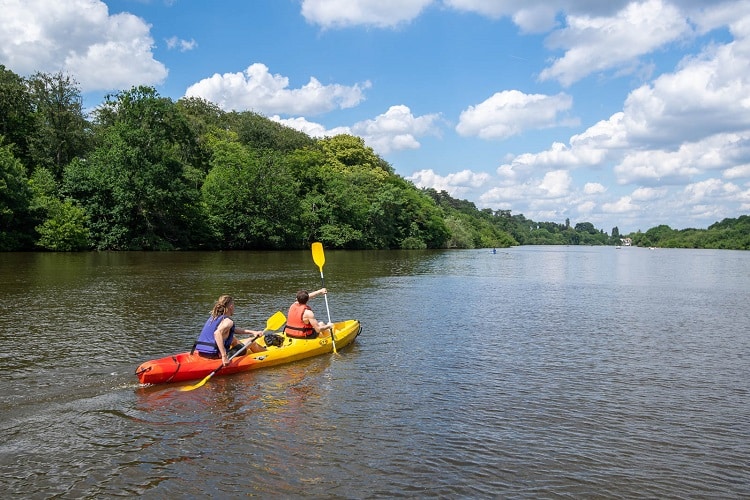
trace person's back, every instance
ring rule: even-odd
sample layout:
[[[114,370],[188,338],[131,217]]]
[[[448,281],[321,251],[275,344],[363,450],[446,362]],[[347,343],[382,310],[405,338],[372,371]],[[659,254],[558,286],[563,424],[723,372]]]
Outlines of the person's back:
[[[287,323],[284,332],[288,337],[308,339],[316,338],[320,332],[333,326],[332,323],[324,323],[320,322],[315,318],[314,313],[307,303],[310,298],[327,293],[326,288],[321,289],[310,293],[305,290],[298,291],[296,297],[296,302],[291,305],[287,317]]]

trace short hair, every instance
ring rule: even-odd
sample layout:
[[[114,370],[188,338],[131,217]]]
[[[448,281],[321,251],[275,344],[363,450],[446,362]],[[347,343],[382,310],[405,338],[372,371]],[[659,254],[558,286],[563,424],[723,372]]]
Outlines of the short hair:
[[[301,290],[297,292],[296,297],[297,302],[301,304],[306,304],[309,299],[309,293],[305,290]]]

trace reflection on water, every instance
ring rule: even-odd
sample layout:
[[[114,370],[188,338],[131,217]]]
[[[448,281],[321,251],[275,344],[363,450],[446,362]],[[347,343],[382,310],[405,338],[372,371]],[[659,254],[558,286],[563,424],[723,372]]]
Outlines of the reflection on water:
[[[181,392],[178,386],[138,387],[133,371],[141,361],[189,349],[215,298],[223,292],[236,296],[238,325],[260,329],[273,311],[286,310],[297,289],[320,287],[320,273],[308,252],[0,254],[0,343],[0,383],[0,462],[4,495],[14,497],[206,496],[431,497],[619,497],[626,498],[747,497],[750,493],[750,411],[747,382],[750,377],[750,252],[574,247],[525,247],[498,251],[326,252],[326,282],[332,319],[359,319],[365,328],[355,343],[341,352],[266,370],[212,379],[197,391]],[[320,316],[325,303],[311,301]]]

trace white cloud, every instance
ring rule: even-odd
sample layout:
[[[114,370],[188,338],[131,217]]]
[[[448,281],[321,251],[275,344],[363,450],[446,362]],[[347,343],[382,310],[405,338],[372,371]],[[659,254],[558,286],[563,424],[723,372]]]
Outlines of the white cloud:
[[[743,38],[750,35],[750,26],[743,17],[742,12],[746,11],[747,5],[746,0],[726,0],[713,2],[708,9],[706,3],[700,0],[675,0],[674,4],[681,5],[688,12],[691,20],[697,27],[699,33],[705,33],[715,29],[727,26],[734,32],[736,37]]]
[[[430,134],[435,135],[439,132],[435,126],[440,117],[436,114],[431,114],[415,117],[406,105],[391,106],[387,112],[378,116],[374,119],[360,122],[352,126],[352,133],[364,138],[367,144],[380,154],[387,154],[395,150],[416,149],[420,147],[417,137]]]
[[[525,94],[516,90],[496,92],[492,97],[477,105],[472,106],[461,112],[456,131],[463,136],[477,136],[484,139],[503,139],[520,134],[529,129],[536,129],[552,127],[560,124],[557,114],[569,110],[572,106],[572,99],[569,95],[563,94],[552,96],[537,94]]]
[[[750,19],[747,5],[726,2],[716,7],[720,13],[703,6],[699,31],[729,23],[734,39],[725,44],[713,43],[694,56],[683,59],[674,69],[635,89],[628,95],[622,110],[570,137],[568,144],[557,141],[544,151],[523,153],[504,159],[488,182],[470,193],[483,207],[509,209],[533,219],[544,214],[578,214],[601,224],[654,226],[667,220],[678,221],[683,227],[694,225],[696,219],[710,223],[720,217],[734,216],[750,206],[750,75]],[[590,39],[599,51],[613,45],[626,45],[611,66],[591,67],[592,72],[625,66],[642,55],[693,34],[686,23],[687,13],[697,13],[698,4],[690,1],[665,3],[651,0],[633,3],[604,23],[604,17],[586,17]],[[506,103],[497,106],[494,98],[466,111],[457,130],[468,135],[503,137],[518,133],[523,116],[504,128],[505,120],[491,120],[509,110],[513,95],[506,95]],[[597,182],[585,181],[579,188],[569,175],[572,170],[584,168],[596,173]],[[643,42],[629,39],[628,29],[641,36],[638,25],[645,30]],[[661,13],[672,19],[646,20],[644,14]],[[582,25],[573,25],[581,30],[581,38],[571,38],[571,48],[584,41]],[[482,4],[488,9],[504,7],[496,2]],[[451,5],[475,3],[471,0],[453,0]],[[663,34],[655,35],[658,23],[662,23]],[[610,27],[615,39],[605,38]],[[571,66],[568,77],[578,75]]]
[[[503,209],[508,209],[513,207],[516,211],[518,205],[511,202],[516,202],[530,198],[526,190],[530,187],[522,184],[493,187],[484,191],[480,197],[480,202],[486,206],[499,207]]]
[[[302,0],[302,14],[308,22],[319,25],[324,28],[343,27],[361,25],[369,25],[382,28],[393,27],[410,21],[417,17],[434,0]]]
[[[685,184],[701,172],[692,165],[683,162],[682,154],[664,151],[653,150],[649,151],[636,151],[627,155],[621,163],[614,168],[619,184]]]
[[[639,187],[632,192],[631,199],[637,201],[650,201],[665,197],[668,193],[668,188],[661,188]]]
[[[736,180],[746,179],[750,160],[750,75],[744,69],[750,66],[750,39],[743,38],[722,46],[714,46],[697,57],[685,59],[675,72],[662,75],[651,84],[635,89],[628,97],[622,111],[571,137],[569,146],[556,142],[546,151],[518,155],[497,170],[506,179],[509,172],[529,175],[540,170],[584,167],[597,168],[610,167],[618,183],[655,187],[661,185],[684,185],[698,180],[700,176],[710,171],[724,171],[724,178]]]
[[[254,63],[241,73],[215,74],[192,85],[187,89],[185,95],[189,97],[200,97],[215,103],[224,110],[251,111],[268,114],[314,115],[334,110],[354,107],[364,100],[364,90],[370,88],[370,82],[348,86],[336,84],[324,85],[312,76],[308,83],[297,89],[289,89],[289,79],[278,74],[271,74],[267,66],[260,63]]]
[[[696,141],[719,132],[745,131],[750,127],[750,76],[745,68],[750,67],[750,37],[732,43],[707,49],[697,57],[685,59],[675,72],[662,75],[650,85],[645,85],[631,92],[624,105],[625,123],[631,141],[642,143],[659,143],[669,146],[688,141]]]
[[[577,205],[576,208],[580,214],[585,215],[592,213],[596,208],[597,206],[596,202],[588,201],[584,202]]]
[[[570,141],[571,147],[577,151],[599,151],[600,153],[594,155],[590,158],[589,162],[599,162],[604,155],[600,154],[602,150],[618,150],[628,147],[628,134],[623,122],[625,115],[623,112],[617,112],[608,119],[600,121],[590,127],[582,133],[572,136]]]
[[[738,165],[727,169],[723,172],[723,176],[727,179],[750,179],[750,163],[745,163],[747,164]]]
[[[725,183],[719,179],[708,179],[686,186],[684,190],[686,197],[686,202],[692,204],[698,204],[707,201],[720,201],[725,197],[739,194],[741,191],[734,183]]]
[[[571,194],[572,178],[569,172],[564,170],[547,171],[541,178],[535,177],[522,180],[513,179],[513,183],[497,186],[491,178],[490,184],[484,187],[479,198],[482,206],[499,207],[504,209],[511,208],[511,202],[525,202],[531,210],[523,210],[527,218],[532,211],[546,210],[550,207],[560,207],[560,199]],[[514,210],[518,210],[518,203],[515,203]]]
[[[637,211],[640,207],[632,203],[631,197],[625,196],[612,203],[604,203],[602,206],[602,210],[606,213],[624,213]]]
[[[337,127],[329,130],[321,124],[309,121],[301,117],[284,119],[275,114],[271,119],[280,123],[318,138],[344,134],[356,135],[364,139],[366,144],[379,154],[384,155],[394,151],[420,148],[418,137],[426,135],[437,135],[439,131],[437,127],[440,115],[432,114],[415,117],[407,106],[397,105],[389,108],[386,112],[370,120],[361,121],[349,127]]]
[[[606,192],[606,187],[599,183],[587,182],[584,186],[583,190],[585,194],[590,195],[600,194]]]
[[[552,5],[538,5],[532,8],[525,8],[518,11],[512,16],[513,20],[524,32],[533,33],[543,33],[553,28],[556,24],[556,17],[557,11]]]
[[[556,170],[545,173],[544,177],[538,186],[546,193],[546,196],[554,198],[559,198],[568,194],[572,181],[570,174],[567,170]]]
[[[744,165],[750,155],[750,130],[743,134],[718,134],[696,142],[686,142],[674,151],[655,149],[631,152],[625,155],[621,162],[612,169],[621,185],[631,183],[644,185],[663,184],[686,184],[698,176],[708,171],[730,169],[727,178],[740,178],[743,172],[750,173],[747,169],[738,168],[737,164]]]
[[[331,129],[326,129],[326,127],[318,123],[309,121],[303,117],[287,118],[282,118],[276,114],[268,118],[272,120],[299,131],[303,132],[312,137],[320,138],[329,137],[342,134],[352,134],[350,127],[338,127]]]
[[[521,3],[517,0],[443,0],[443,4],[460,11],[472,12],[492,18],[511,17],[515,23],[525,32],[538,33],[549,31],[557,25],[556,15],[561,12],[582,13],[589,13],[601,16],[611,15],[632,0],[609,0],[605,1],[577,0],[525,0]]]
[[[676,7],[662,0],[646,0],[642,2],[632,2],[614,16],[570,15],[566,17],[567,27],[550,35],[548,41],[549,48],[560,48],[565,50],[565,54],[540,73],[540,80],[556,79],[563,85],[568,86],[590,74],[637,62],[637,58],[678,39],[691,35],[690,25]]]
[[[436,173],[431,169],[425,169],[415,172],[406,178],[411,181],[418,187],[430,187],[438,191],[445,191],[454,197],[458,196],[462,193],[471,189],[475,189],[485,184],[490,178],[489,174],[473,172],[467,169],[454,173],[443,176]]]
[[[167,68],[153,57],[153,42],[149,26],[143,19],[127,13],[110,15],[106,4],[97,0],[70,0],[63,2],[52,0],[3,0],[0,18],[0,62],[18,74],[28,75],[38,71],[50,73],[61,71],[72,74],[79,83],[84,92],[98,90],[118,90],[136,85],[151,85],[163,82],[167,75]]]
[[[537,172],[552,169],[573,169],[581,167],[595,167],[604,162],[606,156],[609,152],[605,148],[587,147],[569,147],[562,143],[555,142],[548,150],[537,153],[527,153],[521,154],[511,159],[510,163],[502,164],[496,171],[499,176],[506,177],[513,177],[517,179],[523,179]]]
[[[177,49],[183,52],[192,50],[197,47],[197,42],[193,39],[189,40],[180,39],[175,36],[166,39],[167,48],[171,50],[173,49]]]

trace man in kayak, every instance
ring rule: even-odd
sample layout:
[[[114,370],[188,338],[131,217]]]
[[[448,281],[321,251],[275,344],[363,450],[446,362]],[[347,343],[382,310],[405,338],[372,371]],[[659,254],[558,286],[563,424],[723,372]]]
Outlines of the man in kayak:
[[[320,322],[316,319],[312,310],[307,304],[309,299],[327,293],[327,288],[323,288],[309,293],[305,290],[298,291],[296,295],[296,302],[292,304],[288,312],[286,326],[283,332],[289,337],[307,339],[311,339],[315,338],[323,331],[333,327],[333,323],[326,323]]]
[[[264,332],[245,329],[235,326],[234,322],[231,317],[234,312],[234,302],[232,297],[228,295],[222,295],[217,300],[193,348],[200,356],[213,359],[221,359],[224,366],[228,364],[228,358],[233,353],[229,352],[246,344],[252,342],[248,348],[253,352],[259,352],[266,349],[254,342]],[[253,336],[242,342],[236,338],[234,334],[247,335]]]

